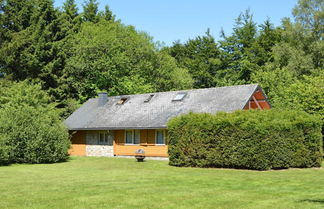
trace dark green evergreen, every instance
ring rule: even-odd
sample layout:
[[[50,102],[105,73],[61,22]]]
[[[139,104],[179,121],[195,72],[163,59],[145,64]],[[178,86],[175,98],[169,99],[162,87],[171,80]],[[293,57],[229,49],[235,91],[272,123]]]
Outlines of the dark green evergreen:
[[[99,21],[98,10],[98,4],[97,0],[86,0],[84,5],[83,6],[83,20],[87,22],[87,21],[96,23],[97,22]]]
[[[169,52],[169,54],[175,58],[179,66],[183,68],[187,68],[192,76],[194,80],[194,88],[203,88],[217,86],[221,86],[224,74],[222,67],[222,63],[220,54],[220,50],[213,36],[211,35],[209,29],[204,36],[198,36],[197,38],[189,40],[184,44],[182,44],[179,42],[175,42],[173,46],[165,50]]]
[[[107,6],[106,4],[105,9],[104,11],[99,13],[99,14],[101,17],[102,18],[105,20],[114,22],[116,19],[115,15],[113,13],[110,9],[108,5]]]

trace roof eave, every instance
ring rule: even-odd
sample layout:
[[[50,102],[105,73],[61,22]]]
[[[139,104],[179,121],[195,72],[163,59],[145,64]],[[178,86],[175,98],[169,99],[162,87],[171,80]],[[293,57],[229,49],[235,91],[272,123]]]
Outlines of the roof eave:
[[[68,128],[69,131],[73,131],[88,130],[117,130],[134,129],[165,129],[168,127],[164,126],[158,126],[154,127],[99,127],[83,128]]]

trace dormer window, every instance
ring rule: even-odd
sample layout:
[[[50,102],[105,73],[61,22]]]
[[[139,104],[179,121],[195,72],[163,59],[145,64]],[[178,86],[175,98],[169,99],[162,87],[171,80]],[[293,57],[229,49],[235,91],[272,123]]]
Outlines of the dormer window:
[[[150,94],[152,95],[148,95],[150,96],[145,100],[143,101],[146,103],[148,103],[154,96],[154,94]]]
[[[125,103],[128,99],[127,97],[121,97],[119,101],[116,103],[119,105],[121,105]]]
[[[187,93],[181,92],[179,93],[177,93],[177,94],[173,99],[172,101],[182,101],[184,97],[185,97]]]

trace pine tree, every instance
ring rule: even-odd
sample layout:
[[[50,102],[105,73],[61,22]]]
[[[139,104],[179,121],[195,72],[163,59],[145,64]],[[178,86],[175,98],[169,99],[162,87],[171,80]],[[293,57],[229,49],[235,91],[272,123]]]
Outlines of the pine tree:
[[[26,38],[31,36],[27,35],[27,30],[32,23],[31,18],[35,10],[35,6],[36,0],[1,0],[0,3],[0,67],[1,71],[7,74],[14,73],[13,78],[19,78],[23,77],[24,66],[26,66],[26,62],[21,60],[21,55],[25,48],[30,44]]]
[[[31,0],[0,0],[0,47],[1,49],[3,44],[10,41],[12,37],[12,33],[18,32],[23,30],[30,26],[31,22],[30,21],[33,10],[33,1]],[[3,65],[3,61],[0,57],[0,66]]]
[[[174,57],[180,67],[188,69],[194,80],[194,88],[201,88],[214,87],[220,85],[218,78],[219,71],[221,64],[220,55],[220,51],[216,42],[214,38],[210,33],[209,28],[204,36],[198,36],[197,38],[189,40],[184,44],[177,42],[168,50],[170,55]]]
[[[85,21],[94,22],[94,23],[98,22],[99,19],[98,14],[98,4],[96,0],[87,0],[83,6],[83,20]]]
[[[68,18],[69,17],[72,20],[78,16],[78,11],[76,3],[75,5],[75,0],[66,0],[63,5],[63,8],[64,12]]]
[[[105,8],[105,10],[102,15],[103,18],[108,21],[113,21],[114,23],[115,19],[115,14],[114,16],[108,5],[106,5]]]
[[[43,83],[45,90],[55,85],[55,78],[58,72],[61,68],[61,61],[59,61],[58,55],[59,51],[55,45],[54,42],[61,40],[60,33],[60,28],[57,16],[57,10],[54,9],[52,0],[43,0],[41,1],[35,1],[33,7],[34,7],[33,12],[31,15],[30,26],[23,30],[11,34],[12,39],[8,42],[0,49],[0,53],[7,55],[0,60],[5,70],[8,74],[12,74],[15,80],[23,80],[27,78],[40,79]]]
[[[226,85],[239,84],[245,83],[249,81],[251,73],[257,68],[256,60],[255,62],[254,57],[253,47],[256,41],[257,33],[257,28],[256,24],[253,20],[253,16],[248,9],[245,13],[241,13],[236,20],[233,30],[233,33],[229,36],[225,36],[224,32],[221,37],[225,40],[220,41],[220,46],[222,50],[222,60],[224,63],[224,72],[223,72],[225,83]]]
[[[281,40],[281,29],[279,28],[275,28],[268,18],[264,23],[259,26],[260,27],[259,34],[256,39],[256,41],[253,47],[252,51],[254,52],[255,56],[254,61],[257,65],[261,66],[265,65],[266,62],[273,60],[272,52],[272,48]]]
[[[54,78],[55,72],[58,69],[56,65],[55,59],[58,52],[53,43],[63,38],[59,36],[60,30],[57,11],[54,9],[52,0],[42,0],[37,4],[37,8],[35,12],[32,17],[33,24],[31,28],[33,44],[30,46],[25,55],[35,59],[35,61],[30,67],[29,75],[34,78],[41,78],[45,83],[46,88],[54,85]]]
[[[77,5],[75,4],[75,0],[66,0],[64,3],[63,7],[63,11],[60,14],[59,23],[60,21],[62,33],[62,38],[64,38],[69,35],[77,32],[78,31],[79,31],[81,24],[81,17],[78,13]]]
[[[0,3],[0,20],[1,28],[10,31],[14,32],[18,32],[25,29],[30,26],[30,20],[32,13],[34,1],[30,0],[1,0]]]

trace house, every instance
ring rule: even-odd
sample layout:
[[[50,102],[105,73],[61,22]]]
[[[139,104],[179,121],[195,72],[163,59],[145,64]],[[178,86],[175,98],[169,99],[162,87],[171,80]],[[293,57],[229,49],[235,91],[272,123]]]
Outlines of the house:
[[[144,149],[146,156],[159,157],[168,157],[167,132],[167,123],[170,118],[183,114],[191,112],[203,113],[230,112],[237,110],[248,109],[268,109],[271,107],[260,86],[256,84],[250,85],[242,85],[223,87],[175,91],[130,95],[114,96],[108,97],[106,93],[99,93],[99,97],[90,99],[66,119],[65,123],[72,135],[72,146],[69,152],[72,155],[87,156],[132,156],[137,149]]]

